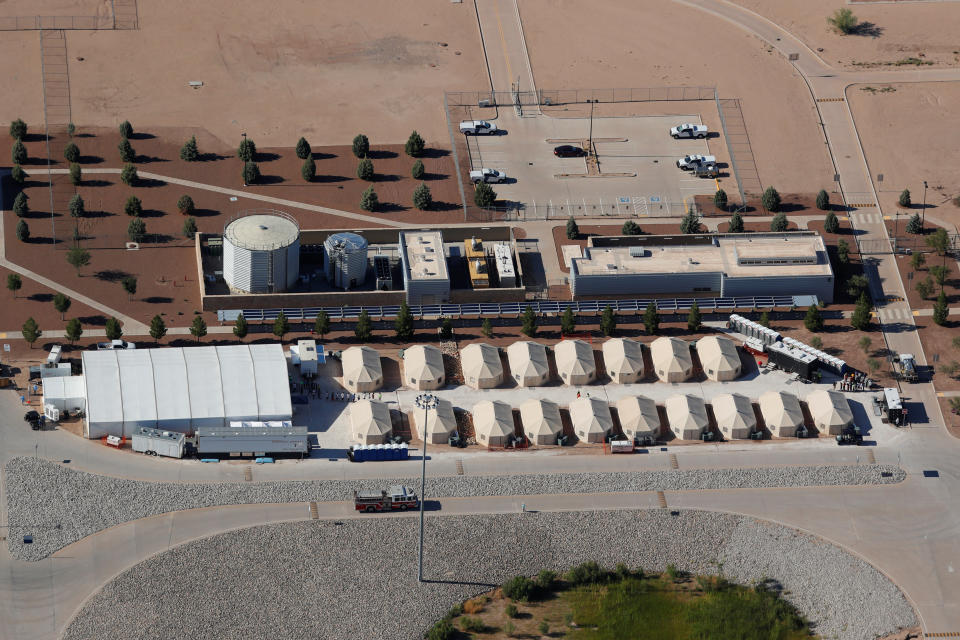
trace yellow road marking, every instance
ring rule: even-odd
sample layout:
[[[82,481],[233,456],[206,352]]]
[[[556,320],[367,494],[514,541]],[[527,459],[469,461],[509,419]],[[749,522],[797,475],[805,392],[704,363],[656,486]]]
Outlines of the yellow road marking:
[[[912,315],[917,316],[919,316],[919,311],[917,310],[913,310],[912,313]]]
[[[494,7],[503,51],[508,71],[508,76],[512,84],[513,79],[512,68],[509,60],[509,56],[505,40],[505,37],[500,16],[498,9],[498,2],[494,2]]]
[[[720,189],[719,181],[716,177],[715,180],[716,190],[719,191]]]

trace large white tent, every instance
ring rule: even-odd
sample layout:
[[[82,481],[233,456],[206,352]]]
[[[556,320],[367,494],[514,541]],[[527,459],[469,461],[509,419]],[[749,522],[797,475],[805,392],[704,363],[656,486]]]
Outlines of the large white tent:
[[[837,391],[821,389],[811,392],[806,398],[806,402],[815,426],[822,434],[837,435],[853,423],[853,414],[844,395]]]
[[[136,427],[150,427],[178,431],[188,431],[201,426],[224,426],[230,421],[290,420],[293,416],[286,359],[280,344],[150,349],[88,351],[82,352],[87,438],[99,438],[106,435],[131,436]]]
[[[343,386],[355,393],[362,393],[375,391],[383,385],[383,375],[379,352],[372,348],[364,345],[351,347],[343,351],[341,358],[343,373]]]
[[[533,387],[545,384],[549,378],[549,366],[545,345],[528,341],[519,341],[511,344],[507,349],[508,360],[511,374],[520,387]]]
[[[702,398],[686,394],[677,394],[666,399],[665,407],[670,428],[677,438],[683,440],[698,440],[709,425],[709,421],[706,411],[706,407]]]
[[[349,409],[350,415],[351,433],[356,442],[366,445],[371,444],[382,444],[386,442],[392,430],[392,422],[388,405],[386,403],[370,400],[362,400],[352,404]]]
[[[596,443],[603,442],[604,438],[614,427],[608,403],[596,397],[588,397],[584,396],[573,401],[569,406],[569,412],[574,431],[578,438],[582,441]]]
[[[796,431],[804,422],[804,416],[798,399],[795,395],[779,391],[769,391],[762,394],[759,398],[759,405],[766,428],[776,437],[792,437],[796,435]]]
[[[404,384],[411,388],[421,390],[432,390],[441,388],[444,384],[445,376],[445,371],[441,352],[438,348],[431,345],[416,345],[405,350],[403,356]]]
[[[43,406],[52,406],[59,410],[72,412],[85,409],[85,389],[83,376],[62,376],[46,378],[43,383]]]
[[[733,341],[728,338],[719,336],[708,336],[696,342],[697,352],[704,372],[709,380],[716,381],[727,381],[734,380],[740,376],[742,367],[738,351]]]
[[[485,389],[497,387],[503,380],[503,369],[498,348],[486,343],[473,343],[461,349],[461,364],[464,380],[466,385],[476,389]]]
[[[740,394],[734,393],[716,395],[711,402],[717,425],[724,437],[731,439],[744,439],[749,437],[750,433],[756,430],[756,417],[749,398]]]
[[[556,444],[558,435],[562,430],[562,421],[558,405],[552,401],[534,398],[529,398],[520,405],[520,413],[523,430],[531,444],[541,445]]]
[[[431,444],[442,444],[447,442],[452,432],[457,428],[457,423],[453,405],[449,400],[438,399],[437,406],[429,410],[426,422],[426,434],[427,442]],[[422,437],[423,431],[424,410],[420,408],[413,408],[412,413],[418,436]]]
[[[481,401],[474,406],[472,413],[473,426],[478,443],[487,446],[506,446],[508,437],[514,434],[515,430],[512,409],[507,403],[500,401]]]
[[[626,396],[621,398],[616,402],[616,406],[622,431],[629,439],[649,436],[655,438],[659,437],[661,424],[657,406],[653,400],[645,396]]]
[[[621,384],[634,383],[641,379],[644,374],[644,363],[641,343],[633,340],[622,338],[613,338],[606,341],[602,347],[606,372],[614,382]]]
[[[683,382],[691,375],[693,367],[689,346],[686,342],[677,338],[667,337],[660,337],[653,341],[650,346],[652,363],[659,380],[666,382]]]
[[[596,367],[594,355],[591,345],[583,340],[574,339],[572,340],[563,340],[554,347],[557,370],[564,383],[571,385],[585,385],[591,383],[596,377]]]

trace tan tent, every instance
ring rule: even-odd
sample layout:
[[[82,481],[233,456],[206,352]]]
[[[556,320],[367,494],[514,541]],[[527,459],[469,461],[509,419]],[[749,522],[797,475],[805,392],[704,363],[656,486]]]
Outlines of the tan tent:
[[[446,400],[439,399],[436,408],[429,411],[426,424],[426,434],[427,442],[431,444],[440,444],[447,443],[450,435],[457,427],[456,419],[452,403]],[[423,437],[423,430],[424,410],[420,408],[413,408],[412,413],[418,437]]]
[[[583,340],[574,339],[572,340],[563,340],[554,347],[557,370],[564,383],[571,385],[583,385],[591,383],[596,377],[596,368],[594,355],[591,345]]]
[[[350,405],[350,413],[351,432],[356,441],[362,444],[381,444],[386,442],[392,430],[392,423],[387,403],[369,400],[361,400]]]
[[[515,431],[511,406],[501,401],[482,401],[473,406],[472,416],[474,431],[479,444],[486,446],[494,446],[501,447],[507,445],[507,440]]]
[[[652,399],[644,396],[628,396],[617,400],[616,405],[621,427],[624,434],[630,438],[650,436],[655,438],[659,437],[661,424],[656,404]]]
[[[549,445],[557,443],[557,437],[562,430],[562,423],[558,405],[548,400],[529,398],[520,405],[520,415],[524,433],[532,445]]]
[[[741,373],[741,363],[738,351],[733,341],[728,338],[719,336],[709,336],[696,341],[696,348],[704,372],[708,379],[715,381],[729,381],[738,378]]]
[[[747,439],[750,433],[756,430],[756,419],[750,399],[742,394],[722,394],[714,397],[711,403],[718,427],[725,438],[730,439]]]
[[[651,357],[656,374],[661,381],[668,382],[683,382],[691,375],[693,367],[692,360],[688,344],[684,341],[676,338],[661,337],[653,341],[651,345]]]
[[[483,389],[494,388],[503,382],[503,369],[498,349],[490,344],[482,343],[475,343],[467,346],[461,350],[461,363],[465,384],[476,389]]]
[[[853,415],[844,395],[837,391],[821,389],[810,393],[806,398],[806,402],[816,428],[823,434],[837,435],[853,423]]]
[[[792,394],[776,391],[769,391],[762,394],[759,398],[759,406],[767,429],[776,437],[792,437],[796,435],[796,431],[804,422],[804,416],[797,397]]]
[[[343,369],[343,386],[355,393],[372,392],[380,388],[383,383],[383,376],[379,352],[367,346],[354,346],[345,350],[341,357]]]
[[[547,358],[546,348],[541,344],[527,341],[520,341],[512,344],[507,348],[507,353],[511,374],[520,387],[533,387],[545,384],[549,378],[549,366]]]
[[[709,427],[709,422],[704,401],[700,397],[689,395],[682,394],[669,397],[665,403],[667,417],[671,431],[681,440],[699,440],[704,430]]]
[[[445,373],[442,356],[439,349],[430,345],[416,345],[404,351],[403,359],[404,377],[404,384],[412,389],[427,390],[439,389],[444,385]]]
[[[644,364],[641,344],[633,340],[621,338],[613,338],[606,341],[602,347],[604,362],[607,373],[614,382],[622,384],[633,383],[641,379],[644,374]]]
[[[613,429],[613,422],[607,402],[598,398],[584,397],[572,401],[568,408],[575,433],[581,441],[596,443],[603,442],[605,435]]]

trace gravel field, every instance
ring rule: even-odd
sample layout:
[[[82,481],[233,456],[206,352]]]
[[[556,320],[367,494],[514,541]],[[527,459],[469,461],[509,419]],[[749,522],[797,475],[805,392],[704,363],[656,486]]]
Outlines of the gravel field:
[[[456,602],[489,589],[516,574],[533,574],[545,567],[560,571],[588,559],[610,566],[618,562],[660,572],[669,563],[694,573],[716,573],[719,564],[728,578],[744,584],[773,578],[824,639],[865,640],[916,624],[914,612],[897,587],[869,564],[818,538],[744,516],[684,510],[674,517],[666,510],[625,511],[540,513],[427,518],[425,576],[434,582],[416,585],[417,520],[413,518],[376,518],[346,521],[341,526],[325,520],[278,524],[235,531],[180,546],[141,562],[106,585],[69,624],[63,640],[214,639],[324,638],[328,640],[364,638],[416,639]]]
[[[33,457],[21,457],[10,460],[5,467],[9,526],[8,547],[14,558],[37,561],[80,539],[111,526],[146,517],[179,510],[235,504],[352,500],[352,490],[363,488],[364,483],[345,481],[224,483],[209,484],[151,483],[79,472],[57,463]],[[614,473],[586,473],[550,475],[453,476],[428,479],[427,497],[451,497],[672,490],[875,484],[901,482],[906,473],[894,466],[861,465],[855,466],[783,467],[740,469],[715,469]],[[412,478],[367,481],[366,488],[376,489],[394,482],[411,484]],[[33,535],[33,544],[23,544],[23,535]]]

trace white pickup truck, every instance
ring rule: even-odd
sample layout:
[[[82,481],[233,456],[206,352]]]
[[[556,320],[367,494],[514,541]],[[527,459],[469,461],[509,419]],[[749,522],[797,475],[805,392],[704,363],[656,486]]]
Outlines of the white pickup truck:
[[[676,161],[677,167],[683,170],[689,170],[695,168],[696,165],[703,165],[717,162],[715,156],[698,154],[696,155],[687,155],[682,158],[680,158]]]
[[[502,169],[495,169],[483,168],[479,170],[470,171],[470,179],[475,184],[482,182],[489,183],[500,183],[507,180],[507,176]]]
[[[96,344],[96,350],[117,350],[136,349],[136,344],[118,339],[107,342],[101,342]]]
[[[708,128],[706,125],[690,124],[686,123],[675,126],[670,129],[670,134],[674,139],[683,138],[705,138],[708,134]]]
[[[459,127],[460,132],[465,135],[497,135],[498,129],[496,125],[487,121],[479,120],[474,120],[472,121],[461,121]]]

